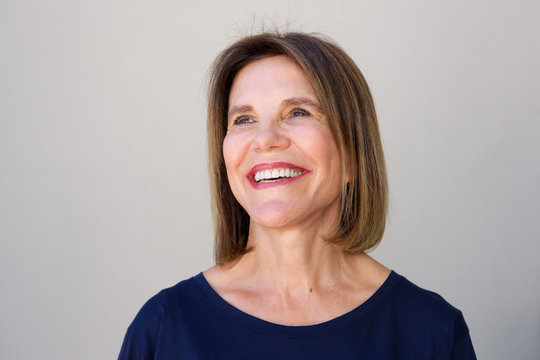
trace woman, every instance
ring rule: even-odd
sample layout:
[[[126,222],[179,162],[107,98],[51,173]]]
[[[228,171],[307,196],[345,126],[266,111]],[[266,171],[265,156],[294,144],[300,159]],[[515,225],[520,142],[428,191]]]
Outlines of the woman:
[[[266,34],[247,37],[227,48],[218,58],[213,67],[209,93],[208,132],[211,183],[216,234],[216,266],[161,292],[145,304],[129,328],[119,358],[126,359],[476,359],[462,314],[436,294],[419,288],[365,254],[381,240],[384,231],[387,206],[387,187],[384,160],[374,107],[368,86],[356,65],[338,46],[318,36],[296,33]]]

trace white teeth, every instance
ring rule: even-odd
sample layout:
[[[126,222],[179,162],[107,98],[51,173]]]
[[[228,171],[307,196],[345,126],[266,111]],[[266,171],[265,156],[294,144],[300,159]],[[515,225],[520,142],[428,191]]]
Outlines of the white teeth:
[[[254,178],[255,182],[266,181],[275,181],[281,178],[290,178],[295,177],[301,175],[304,171],[288,168],[279,168],[281,169],[266,170],[262,170],[255,173]]]

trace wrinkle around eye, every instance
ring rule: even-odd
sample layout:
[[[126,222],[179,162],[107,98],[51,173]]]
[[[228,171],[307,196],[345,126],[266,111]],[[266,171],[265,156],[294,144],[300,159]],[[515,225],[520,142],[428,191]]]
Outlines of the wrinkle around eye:
[[[321,112],[312,110],[307,110],[306,108],[302,108],[298,107],[291,110],[287,116],[287,118],[292,119],[311,119],[322,122],[326,122],[327,120],[326,116]]]
[[[295,108],[291,110],[293,117],[310,117],[312,116],[310,111],[307,110],[302,108]],[[296,115],[297,114],[299,115]]]
[[[251,123],[255,122],[254,121],[251,117],[244,115],[243,115],[236,117],[232,122],[233,125],[243,125]]]
[[[227,134],[232,131],[238,131],[244,129],[248,129],[252,124],[256,122],[252,117],[248,116],[241,116],[228,120],[226,131]]]
[[[238,115],[233,118],[229,118],[228,123],[227,125],[228,129],[235,127],[241,126],[248,125],[255,122],[255,121],[251,116],[247,115]]]

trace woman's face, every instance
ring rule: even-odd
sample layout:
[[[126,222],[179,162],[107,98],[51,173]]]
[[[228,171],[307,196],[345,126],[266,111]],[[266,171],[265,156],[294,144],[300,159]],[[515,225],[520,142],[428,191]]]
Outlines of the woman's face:
[[[223,151],[229,183],[236,198],[250,216],[252,222],[273,229],[307,225],[318,225],[322,222],[337,224],[339,216],[339,203],[341,183],[341,171],[339,151],[310,82],[302,70],[286,56],[274,56],[251,62],[240,71],[233,82],[229,100],[228,131],[223,144]]]

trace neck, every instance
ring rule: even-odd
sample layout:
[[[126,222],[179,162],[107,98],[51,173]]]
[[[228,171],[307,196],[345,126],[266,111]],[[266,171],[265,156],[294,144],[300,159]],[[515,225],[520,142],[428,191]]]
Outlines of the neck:
[[[356,307],[374,293],[387,277],[390,271],[365,254],[350,255],[324,240],[334,228],[324,226],[324,216],[317,221],[302,227],[296,226],[287,228],[273,229],[251,222],[248,243],[250,251],[234,262],[211,269],[205,274],[215,289],[230,303],[248,313],[269,321],[289,325],[308,325],[322,322],[340,315]]]
[[[335,287],[347,273],[346,269],[351,270],[351,266],[354,262],[352,256],[344,254],[342,250],[324,240],[324,237],[331,234],[332,228],[319,219],[318,226],[310,224],[283,229],[271,229],[252,222],[250,228],[248,247],[252,250],[242,257],[234,267],[251,278],[254,284],[262,285],[277,292],[286,297],[310,293],[323,288],[327,289]],[[332,221],[333,225],[337,221]]]

